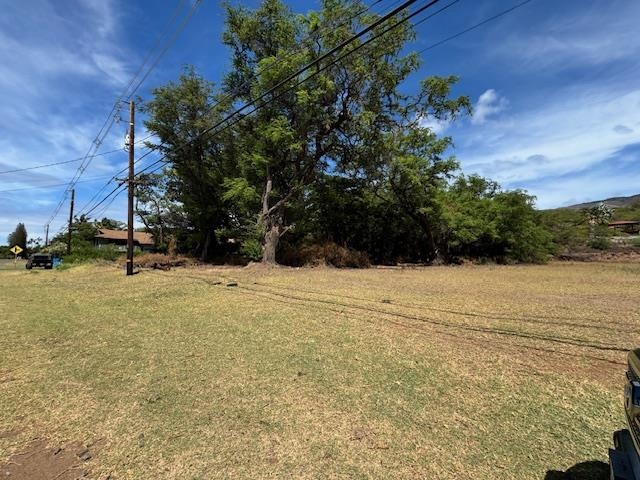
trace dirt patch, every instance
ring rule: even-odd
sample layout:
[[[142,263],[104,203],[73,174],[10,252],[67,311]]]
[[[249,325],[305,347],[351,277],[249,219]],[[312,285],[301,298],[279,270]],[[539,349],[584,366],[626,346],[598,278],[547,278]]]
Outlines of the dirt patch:
[[[94,454],[93,449],[78,443],[68,445],[64,447],[50,447],[45,440],[37,440],[30,444],[22,451],[11,456],[7,462],[0,464],[0,478],[10,480],[73,480],[87,478],[89,474],[88,465]]]
[[[602,251],[580,251],[563,253],[556,256],[556,260],[565,261],[592,262],[636,262],[640,261],[640,249],[635,247],[625,247],[623,248],[618,248]]]
[[[134,257],[134,267],[138,268],[168,270],[175,267],[182,267],[193,264],[193,259],[182,256],[172,256],[161,254],[142,254]],[[126,260],[122,259],[118,261],[120,265],[125,266],[126,264]]]
[[[0,439],[5,439],[14,437],[21,433],[21,430],[17,428],[13,428],[15,429],[7,430],[0,430]]]

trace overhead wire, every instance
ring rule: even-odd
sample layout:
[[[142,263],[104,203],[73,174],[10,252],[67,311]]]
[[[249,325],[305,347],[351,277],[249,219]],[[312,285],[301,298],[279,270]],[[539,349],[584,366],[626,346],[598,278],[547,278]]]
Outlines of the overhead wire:
[[[186,147],[206,134],[221,126],[234,117],[238,118],[213,134],[218,134],[268,104],[267,102],[255,105],[260,101],[291,81],[303,74],[319,63],[335,54],[351,43],[373,30],[418,1],[416,0],[407,0],[366,27],[304,66],[241,107],[238,108],[210,127],[206,128],[191,140],[179,146],[173,153]],[[380,33],[373,35],[353,49],[344,53],[329,63],[314,71],[309,75],[298,81],[270,99],[271,102],[277,99],[294,88],[307,81],[338,62],[411,19],[436,4],[440,0],[431,0],[424,5],[392,25],[386,28]],[[257,106],[242,117],[235,117],[240,113],[253,105]],[[460,0],[454,0],[431,16],[435,15],[448,8]],[[167,157],[165,153],[155,164],[159,163]]]
[[[195,0],[191,8],[182,22],[169,40],[164,49],[160,53],[132,91],[127,97],[127,101],[131,98],[144,82],[155,68],[161,59],[175,42],[186,26],[203,0]]]
[[[381,3],[384,0],[376,0],[374,3],[360,10],[339,24],[340,26],[345,25],[370,10],[377,5]],[[236,94],[238,90],[246,86],[249,82],[244,82],[243,84],[237,87],[234,91],[229,93],[224,97],[216,102],[211,108],[214,108],[224,101],[232,98]],[[160,159],[137,173],[139,175],[146,172],[151,168],[156,165],[163,162],[167,155],[163,155]],[[296,52],[289,52],[274,63],[278,63],[294,56]],[[88,202],[87,206],[93,202],[108,185],[111,181],[111,180]],[[185,147],[207,132],[202,132],[194,139],[192,141],[182,145],[178,148],[183,148]],[[403,3],[405,5],[409,5],[416,2],[415,0]],[[112,180],[119,174],[126,170],[126,168],[115,174]],[[329,30],[329,26],[319,31],[321,32]],[[398,4],[401,0],[395,0],[392,5]],[[399,11],[403,8],[398,8],[392,12],[392,16],[396,10]],[[162,166],[152,171],[152,173],[159,170]],[[360,36],[367,32],[360,32]],[[319,35],[317,30],[314,34]],[[135,161],[137,163],[141,158]],[[149,151],[145,156],[149,154]]]
[[[524,1],[500,12],[499,13],[487,18],[480,22],[455,34],[443,39],[424,48],[418,51],[418,55],[419,54],[426,52],[463,35],[480,27],[490,22],[510,13],[519,8],[533,1],[534,0],[524,0]]]
[[[449,41],[459,37],[484,25],[516,10],[533,1],[534,0],[525,0],[486,19],[451,36],[437,42],[417,52],[419,54],[439,46]],[[454,0],[440,9],[415,23],[413,27],[417,26],[458,2],[460,0]],[[219,133],[239,122],[247,116],[261,108],[261,106],[257,106],[242,117],[229,124],[221,130],[213,133]],[[352,52],[351,50],[336,60],[339,60],[356,50],[362,48],[367,43],[375,39],[368,39],[367,41],[359,45]],[[197,138],[207,133],[212,129],[215,128],[228,119],[232,114],[209,129],[202,132]],[[313,76],[312,75],[300,81],[291,88],[294,88]],[[325,66],[319,71],[313,73],[317,74],[334,64],[333,63]],[[436,2],[431,2],[420,9],[422,11]],[[278,98],[291,90],[288,89],[275,98]],[[382,35],[389,30],[386,30],[379,35]],[[412,16],[416,14],[421,12],[414,12]],[[157,164],[161,160],[154,162]],[[153,171],[159,170],[159,168]]]
[[[133,76],[123,92],[118,98],[121,102],[129,92],[129,90],[133,85],[138,77],[142,72],[147,63],[152,57],[154,52],[159,46],[163,38],[167,33],[171,25],[175,20],[180,10],[187,0],[179,0],[179,1],[170,18],[162,31],[157,37],[153,45],[149,50],[139,68]]]
[[[68,183],[64,182],[64,183],[53,184],[41,185],[32,185],[28,187],[23,187],[12,189],[0,190],[0,193],[4,193],[37,189],[57,188],[57,187],[66,185]],[[75,183],[87,183],[108,178],[108,176],[99,176],[101,177],[96,177],[89,179],[80,180]]]
[[[94,194],[91,198],[78,212],[83,212],[89,208],[93,211],[92,204],[109,185],[113,182],[118,180],[118,176],[128,171],[128,165],[111,176],[107,182],[97,191]],[[149,155],[155,151],[150,149],[136,160],[135,159],[134,165],[138,163]],[[119,187],[125,183],[124,181],[121,181],[118,186]]]
[[[62,198],[55,208],[53,213],[46,224],[50,225],[57,215],[62,207],[69,193],[87,168],[96,154],[98,149],[110,131],[115,121],[115,115],[120,108],[124,98],[130,99],[140,87],[145,80],[184,29],[200,4],[202,0],[196,0],[186,17],[173,35],[148,69],[136,86],[130,91],[131,87],[142,70],[148,59],[143,62],[143,67],[139,69],[120,96],[118,97],[111,110],[100,129],[92,144],[73,177],[68,183]],[[159,39],[163,36],[175,19],[180,8],[184,2],[181,0],[178,6]],[[159,44],[158,40],[151,50],[151,53]]]
[[[63,165],[80,161],[84,159],[84,157],[79,157],[74,159],[38,165],[17,169],[10,170],[0,171],[0,174],[5,174],[16,173],[33,170],[56,166]],[[93,155],[96,157],[108,155],[113,153],[117,153],[122,151],[122,149],[116,149],[100,153]],[[150,138],[155,135],[150,135],[134,143],[141,144]]]
[[[376,0],[370,5],[358,11],[340,23],[335,27],[331,27],[327,26],[313,32],[316,35],[320,36],[326,31],[335,29],[345,25],[372,9],[385,0]],[[250,80],[246,80],[245,82],[235,87],[232,91],[225,94],[214,102],[210,109],[212,110],[226,101],[234,99],[236,95],[242,91],[242,89],[250,84]],[[266,71],[269,71],[269,68],[275,68],[275,66],[293,58],[298,51],[303,51],[303,41],[300,41],[294,51],[288,51],[282,56],[276,56],[272,66],[268,67]],[[394,0],[390,6],[395,6],[403,0]],[[161,142],[157,147],[164,146],[164,142]]]

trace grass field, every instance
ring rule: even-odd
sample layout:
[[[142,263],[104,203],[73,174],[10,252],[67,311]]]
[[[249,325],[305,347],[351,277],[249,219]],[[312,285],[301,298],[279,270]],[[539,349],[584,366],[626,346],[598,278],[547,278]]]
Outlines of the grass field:
[[[557,263],[544,266],[494,266],[356,270],[265,268],[176,269],[168,272],[146,271],[129,278],[112,266],[81,266],[62,271],[0,270],[0,466],[36,438],[45,439],[49,445],[87,444],[96,452],[86,464],[95,479],[324,478],[543,479],[589,461],[605,461],[613,431],[623,425],[622,390],[626,350],[639,344],[640,322],[638,303],[640,264],[585,264]],[[591,473],[595,479],[602,464],[595,463]]]

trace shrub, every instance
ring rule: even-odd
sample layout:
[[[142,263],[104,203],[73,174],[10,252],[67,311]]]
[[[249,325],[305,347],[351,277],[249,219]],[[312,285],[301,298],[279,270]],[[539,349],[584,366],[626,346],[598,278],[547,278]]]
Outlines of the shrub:
[[[262,258],[262,245],[258,239],[250,238],[243,241],[240,247],[240,253],[244,256],[251,261],[260,261]]]
[[[82,247],[72,250],[72,255],[63,255],[62,260],[64,265],[76,264],[99,260],[112,262],[118,259],[123,253],[117,250],[116,248],[109,246],[102,248],[96,248],[89,246],[87,247]]]
[[[592,248],[600,250],[606,250],[610,248],[610,240],[606,237],[596,237],[592,239],[590,239],[587,243],[587,245]]]
[[[172,267],[178,267],[194,264],[194,259],[184,256],[176,255],[169,255],[161,253],[152,253],[140,252],[134,256],[134,267],[139,268],[149,268],[168,269]],[[119,257],[118,262],[122,267],[126,266],[126,257]]]
[[[328,242],[323,244],[317,244],[305,245],[300,247],[290,246],[283,248],[278,257],[280,263],[291,266],[309,266],[328,265],[340,268],[368,268],[371,264],[368,256],[366,253],[354,250],[337,244],[332,242]]]

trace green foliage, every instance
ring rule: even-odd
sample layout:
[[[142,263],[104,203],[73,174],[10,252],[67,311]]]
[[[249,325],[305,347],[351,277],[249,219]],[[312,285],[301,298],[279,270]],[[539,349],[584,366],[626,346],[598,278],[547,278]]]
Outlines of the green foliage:
[[[640,201],[639,201],[628,207],[619,207],[614,210],[613,216],[613,220],[622,220],[635,221],[640,220]]]
[[[101,248],[95,248],[91,246],[82,245],[72,249],[72,255],[62,254],[62,265],[68,266],[74,264],[78,264],[99,261],[104,261],[113,262],[125,254],[123,253],[112,246],[105,246]]]
[[[149,177],[150,185],[139,187],[143,198],[139,204],[138,215],[151,229],[159,234],[172,226],[179,228],[184,236],[181,250],[190,249],[204,260],[213,256],[220,245],[214,232],[218,229],[228,226],[231,221],[223,196],[225,178],[232,175],[236,163],[230,155],[222,155],[223,147],[232,151],[232,137],[228,135],[201,134],[204,130],[220,120],[225,103],[216,101],[212,84],[196,74],[192,68],[187,68],[177,83],[172,82],[154,90],[154,98],[141,107],[149,117],[144,125],[159,138],[160,144],[150,146],[165,156],[171,165],[164,171],[164,179]]]
[[[533,209],[534,198],[521,191],[501,191],[497,183],[477,176],[466,177],[461,176],[453,184],[446,194],[445,222],[447,229],[447,237],[445,243],[449,256],[455,258],[459,257],[486,258],[500,262],[517,262],[538,263],[546,261],[554,249],[552,236],[541,223],[539,214]]]
[[[606,237],[601,236],[597,236],[592,239],[588,240],[587,245],[592,248],[600,250],[605,250],[609,249],[611,245],[609,239]]]
[[[161,140],[153,147],[169,161],[162,175],[148,175],[138,189],[137,214],[162,246],[168,234],[179,241],[182,251],[190,250],[205,259],[237,249],[248,259],[275,263],[280,243],[290,252],[320,251],[342,264],[356,252],[377,263],[446,261],[464,256],[492,258],[498,261],[543,261],[554,245],[533,208],[533,199],[523,192],[501,192],[496,183],[477,177],[459,177],[457,160],[449,155],[454,140],[438,136],[427,126],[434,121],[449,122],[472,111],[468,97],[452,95],[457,76],[422,78],[416,93],[408,96],[402,86],[420,66],[419,58],[405,48],[416,34],[407,22],[333,65],[328,61],[291,79],[293,73],[379,19],[376,14],[359,15],[364,5],[360,0],[334,0],[323,2],[319,11],[295,16],[281,0],[263,0],[255,10],[227,4],[224,43],[229,47],[231,65],[219,90],[189,67],[177,81],[154,90],[154,98],[142,107],[148,118],[144,125]],[[222,129],[210,129],[235,109],[258,99],[259,109]],[[263,93],[278,86],[268,97]]]
[[[259,240],[254,238],[250,238],[242,241],[240,249],[240,253],[244,256],[251,261],[260,261],[262,257],[262,246]]]
[[[606,228],[609,222],[617,220],[640,220],[640,202],[628,207],[618,207],[613,209],[601,203],[591,208],[582,210],[567,208],[554,209],[541,212],[541,216],[543,223],[553,236],[553,240],[558,249],[578,249],[585,246],[600,249],[609,249],[611,245],[608,238],[612,235],[626,235],[623,233]]]
[[[589,231],[588,227],[583,215],[579,210],[563,208],[548,210],[541,211],[539,215],[542,223],[552,236],[552,240],[555,246],[555,251],[566,250],[572,250],[584,245],[588,239]]]

